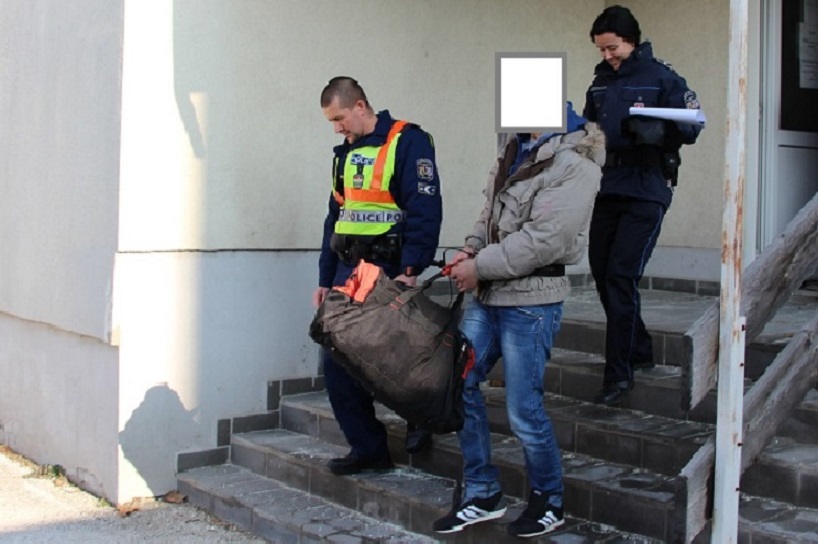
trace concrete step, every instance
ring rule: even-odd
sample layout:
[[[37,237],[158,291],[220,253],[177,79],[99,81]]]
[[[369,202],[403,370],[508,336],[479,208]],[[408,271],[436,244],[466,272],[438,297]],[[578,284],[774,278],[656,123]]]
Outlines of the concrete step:
[[[542,542],[674,542],[682,510],[676,499],[679,470],[713,431],[716,411],[715,392],[691,413],[681,413],[679,390],[682,334],[715,298],[675,292],[643,291],[643,315],[654,337],[659,367],[637,374],[635,389],[621,408],[600,407],[589,403],[601,384],[605,318],[592,287],[577,287],[566,303],[564,323],[557,344],[580,352],[557,348],[546,372],[546,402],[563,454],[568,522],[565,528]],[[276,398],[275,420],[280,429],[241,433],[237,426],[223,443],[229,442],[230,464],[185,472],[179,475],[180,489],[191,497],[191,501],[248,530],[276,542],[437,542],[439,536],[431,532],[431,523],[449,510],[456,479],[462,475],[462,459],[455,434],[436,437],[432,449],[411,457],[403,451],[405,423],[389,410],[378,406],[379,417],[388,425],[390,449],[399,469],[340,478],[330,474],[325,464],[331,458],[345,455],[348,450],[324,392]],[[741,479],[739,542],[818,542],[818,391],[811,392],[784,426],[777,437]],[[486,388],[495,455],[503,486],[512,503],[506,518],[444,538],[455,543],[510,542],[503,524],[519,515],[527,489],[522,454],[506,423],[504,391],[501,387]],[[791,334],[816,313],[818,298],[796,296],[778,314],[747,352],[747,384],[760,375]],[[502,362],[491,376],[501,378]],[[710,541],[701,534],[696,543]]]
[[[674,477],[715,430],[715,424],[651,414],[640,410],[603,407],[552,393],[545,393],[545,404],[562,451],[589,455],[608,461],[625,464]],[[808,500],[800,475],[811,475],[814,469],[810,465],[818,450],[817,435],[810,423],[804,423],[810,418],[818,419],[818,392],[812,391],[799,407],[800,419],[784,428],[793,428],[791,433],[779,435],[745,476],[752,493],[788,500],[794,497],[801,497],[794,504],[818,507],[818,503]],[[282,427],[317,436],[341,446],[346,442],[337,426],[325,392],[286,397],[282,403]],[[492,431],[509,436],[510,432],[505,413],[504,388],[486,387],[484,393]],[[378,405],[377,413],[389,430],[390,446],[401,463],[411,464],[411,459],[402,452],[404,425],[402,420],[386,408]],[[787,477],[778,479],[777,495],[764,493],[753,482],[766,480],[762,476],[769,473]],[[658,400],[662,398],[659,392],[653,392]]]
[[[351,476],[337,477],[328,472],[327,463],[331,458],[345,455],[348,449],[308,435],[281,429],[234,435],[232,445],[233,463],[274,480],[374,518],[395,523],[415,533],[439,538],[431,529],[434,521],[450,511],[455,485],[454,479],[435,474],[430,464],[423,469],[416,467],[401,467],[391,471],[373,471]],[[673,504],[672,493],[660,487],[669,485],[665,479],[616,467],[604,466],[586,458],[571,456],[564,461],[573,493],[590,493],[594,482],[600,483],[594,498],[599,515],[624,524],[651,526],[653,538],[627,534],[611,527],[610,521],[592,522],[569,511],[566,526],[539,542],[658,542],[668,533]],[[510,509],[502,519],[444,537],[446,542],[465,543],[490,542],[500,544],[520,541],[507,534],[505,525],[520,514],[525,505],[520,499],[524,484],[517,465],[522,461],[519,449],[509,444],[506,455],[497,455],[507,475],[517,471],[515,493],[507,489]],[[448,458],[457,447],[450,435],[440,440],[433,450]],[[570,503],[580,503],[569,493],[565,499]]]
[[[551,420],[558,443],[564,451],[591,456],[609,462],[618,463],[668,476],[676,476],[692,457],[715,431],[715,426],[704,423],[680,420],[653,415],[634,410],[620,409],[597,405],[546,392],[544,400],[547,412]],[[492,431],[508,436],[513,435],[506,416],[505,388],[485,388],[484,393]]]
[[[655,363],[678,366],[685,360],[682,338],[687,329],[697,320],[714,301],[718,300],[716,296],[705,296],[682,292],[655,290],[641,290],[642,316],[654,342]],[[750,379],[757,379],[784,346],[789,337],[813,317],[818,309],[818,296],[808,293],[796,292],[766,326],[760,336],[747,346],[745,361],[745,375]],[[556,346],[566,349],[599,354],[604,353],[606,319],[594,287],[585,285],[572,288],[572,292],[564,304],[564,316],[561,330],[556,340]]]
[[[647,414],[641,411],[603,407],[552,394],[546,394],[545,402],[559,445],[565,455],[590,456],[601,462],[614,463],[672,478],[678,475],[690,458],[715,430],[714,425]],[[793,505],[818,509],[818,445],[781,435],[764,450],[757,461],[743,476],[741,486],[742,492],[789,502]],[[451,478],[459,478],[462,470],[458,446],[455,436],[436,437],[439,447],[426,455],[408,456],[402,448],[405,431],[404,422],[387,408],[377,405],[378,416],[387,425],[391,451],[398,462]],[[346,442],[336,423],[325,392],[286,397],[282,403],[282,426],[321,438],[331,443],[344,446]],[[484,393],[492,431],[498,433],[498,440],[512,440],[505,413],[504,392],[503,388],[485,388]],[[521,463],[508,481],[506,490],[525,497],[524,474]],[[818,392],[813,392],[804,403],[804,411],[815,409],[818,402]]]
[[[714,431],[713,425],[692,421],[683,421],[649,415],[633,410],[624,410],[586,403],[558,395],[545,394],[546,410],[552,422],[558,443],[564,452],[596,457],[603,461],[623,464],[668,476],[675,476]],[[285,397],[281,404],[281,427],[320,438],[332,444],[345,445],[346,441],[334,417],[325,391]],[[376,404],[377,417],[387,426],[390,450],[397,463],[425,468],[425,460],[419,456],[411,457],[404,452],[405,423],[389,409]],[[483,390],[492,433],[507,437],[511,435],[506,416],[504,389],[488,387]],[[453,459],[435,458],[434,463],[454,464],[457,470],[441,473],[446,476],[458,477],[460,468],[460,451],[456,446],[453,451]],[[442,443],[447,436],[435,438]]]
[[[669,475],[676,475],[710,433],[715,432],[716,408],[716,395],[715,391],[690,414],[683,414],[679,408],[680,372],[676,367],[661,365],[652,370],[636,372],[636,386],[624,404],[629,410],[614,410],[610,413],[599,407],[594,408],[573,399],[591,400],[599,385],[604,362],[600,356],[555,349],[554,357],[548,364],[545,382],[547,393],[546,401],[559,443],[563,448],[645,468]],[[786,501],[799,506],[818,508],[818,391],[811,390],[756,462],[743,476],[741,486],[748,493]],[[493,429],[508,433],[502,388],[492,388],[497,392],[487,397]],[[490,374],[500,383],[502,375],[501,362]],[[555,393],[572,397],[569,401]]]
[[[794,507],[789,504],[764,498],[743,495],[740,499],[739,510],[738,542],[755,544],[764,543],[774,544],[813,543],[818,542],[818,510],[800,507]]]
[[[563,461],[566,509],[570,515],[615,527],[621,530],[666,540],[672,532],[677,518],[674,487],[676,482],[675,475],[665,475],[637,466],[628,466],[591,457],[563,448]],[[457,438],[454,434],[437,436],[432,450],[411,457],[403,449],[405,423],[393,413],[378,404],[378,416],[388,428],[390,450],[396,462],[442,477],[454,480],[462,477],[462,459]],[[340,455],[346,454],[346,442],[335,420],[325,393],[311,393],[281,399],[282,428],[309,435],[341,448]],[[528,491],[522,452],[516,439],[496,432],[493,437],[493,459],[499,470],[504,492],[518,498],[526,497]],[[601,408],[613,414],[614,409]],[[237,451],[235,442],[233,452]]]
[[[271,542],[316,543],[320,542],[353,543],[373,543],[430,544],[436,540],[407,531],[400,527],[362,514],[359,510],[346,508],[304,491],[290,487],[240,466],[227,464],[194,469],[178,475],[179,490],[187,496],[190,503],[206,510],[222,519]]]
[[[761,454],[758,459],[742,476],[740,487],[742,491],[751,495],[771,498],[797,506],[818,509],[818,445],[805,443],[791,438],[777,437]]]
[[[676,476],[692,456],[714,431],[714,426],[703,423],[670,419],[634,411],[595,405],[552,394],[545,394],[546,410],[552,422],[558,443],[564,452],[591,456],[607,462],[623,464],[668,476]],[[347,443],[338,428],[325,393],[320,392],[288,397],[282,400],[282,427],[319,437],[339,446]],[[506,417],[504,388],[484,388],[484,393],[491,430],[499,435],[512,436]],[[411,458],[402,452],[405,430],[403,421],[385,407],[377,405],[378,417],[387,425],[391,448],[400,463],[414,465],[422,460]],[[455,478],[458,473],[444,474]],[[459,464],[459,449],[455,460]]]
[[[690,413],[681,411],[681,369],[670,365],[658,365],[652,369],[636,371],[635,376],[635,387],[623,403],[622,407],[662,417],[711,423],[716,422],[716,390],[712,392]],[[602,385],[604,362],[603,356],[554,348],[551,361],[547,364],[544,383],[545,391],[584,401],[591,402]],[[812,389],[795,410],[790,419],[781,431],[783,436],[792,436],[809,443],[818,443],[818,391]],[[502,361],[499,361],[488,377],[498,384],[502,384]],[[748,378],[745,382],[746,389],[753,384]]]
[[[651,289],[641,289],[642,317],[653,339],[655,362],[661,365],[679,366],[686,360],[682,340],[686,331],[706,310],[718,298],[717,294],[703,295],[680,291]],[[797,290],[767,325],[759,336],[746,347],[745,374],[748,379],[757,379],[781,350],[790,336],[813,317],[818,307],[818,293]],[[606,318],[593,285],[573,285],[570,296],[565,300],[562,326],[556,340],[556,347],[585,353],[604,354]],[[435,301],[443,305],[450,304],[453,295],[444,281],[434,286],[431,294]]]
[[[677,419],[690,419],[714,424],[716,418],[716,396],[714,391],[690,414],[681,410],[681,370],[678,366],[668,365],[658,365],[652,369],[635,371],[635,387],[622,403],[622,407],[641,411],[649,414]],[[602,387],[604,368],[604,357],[599,354],[585,353],[557,348],[553,350],[551,359],[546,366],[544,385],[546,391],[590,402]],[[489,378],[500,385],[503,381],[503,364],[501,360],[491,371]]]

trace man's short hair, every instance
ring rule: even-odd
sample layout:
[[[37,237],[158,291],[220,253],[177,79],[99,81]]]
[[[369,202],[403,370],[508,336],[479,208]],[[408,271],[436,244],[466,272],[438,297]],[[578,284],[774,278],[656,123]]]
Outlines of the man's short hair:
[[[590,31],[590,38],[593,43],[595,36],[611,32],[627,42],[635,46],[640,45],[641,33],[638,22],[629,9],[618,5],[607,7],[595,20]]]
[[[321,93],[321,108],[329,107],[334,98],[338,98],[339,105],[343,108],[352,108],[358,100],[362,100],[366,105],[368,109],[372,109],[363,89],[355,79],[345,76],[339,76],[331,79]]]

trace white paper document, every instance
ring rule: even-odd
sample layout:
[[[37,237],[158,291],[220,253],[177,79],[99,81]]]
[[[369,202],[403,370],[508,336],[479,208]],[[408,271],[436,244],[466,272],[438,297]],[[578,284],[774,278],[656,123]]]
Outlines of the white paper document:
[[[699,124],[704,125],[706,122],[705,114],[699,109],[677,108],[662,108],[640,107],[631,107],[629,110],[630,115],[639,115],[663,119],[673,121],[680,123],[693,124]]]
[[[798,54],[799,64],[799,87],[803,89],[818,89],[818,24],[814,23],[799,23],[798,34],[799,50]]]

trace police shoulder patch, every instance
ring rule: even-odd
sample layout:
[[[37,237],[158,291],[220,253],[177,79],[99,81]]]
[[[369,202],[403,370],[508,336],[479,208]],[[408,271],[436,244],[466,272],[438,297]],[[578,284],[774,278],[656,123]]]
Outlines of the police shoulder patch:
[[[683,96],[684,103],[687,109],[700,109],[700,104],[698,100],[697,101],[697,96],[695,92],[689,89]]]
[[[436,193],[436,186],[430,184],[426,182],[418,182],[418,193],[423,195],[434,196]]]
[[[421,158],[416,161],[417,171],[417,177],[422,180],[428,181],[432,181],[434,177],[434,163],[430,159],[426,158]]]

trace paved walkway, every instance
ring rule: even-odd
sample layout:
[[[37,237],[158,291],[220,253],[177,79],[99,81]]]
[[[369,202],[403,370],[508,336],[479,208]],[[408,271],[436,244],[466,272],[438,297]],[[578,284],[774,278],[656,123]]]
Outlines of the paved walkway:
[[[185,504],[180,505],[152,502],[126,517],[121,517],[115,509],[99,499],[71,485],[60,485],[60,480],[31,477],[37,468],[0,447],[0,544],[19,543],[102,544],[137,543],[263,543],[264,541],[238,531],[192,506]]]

